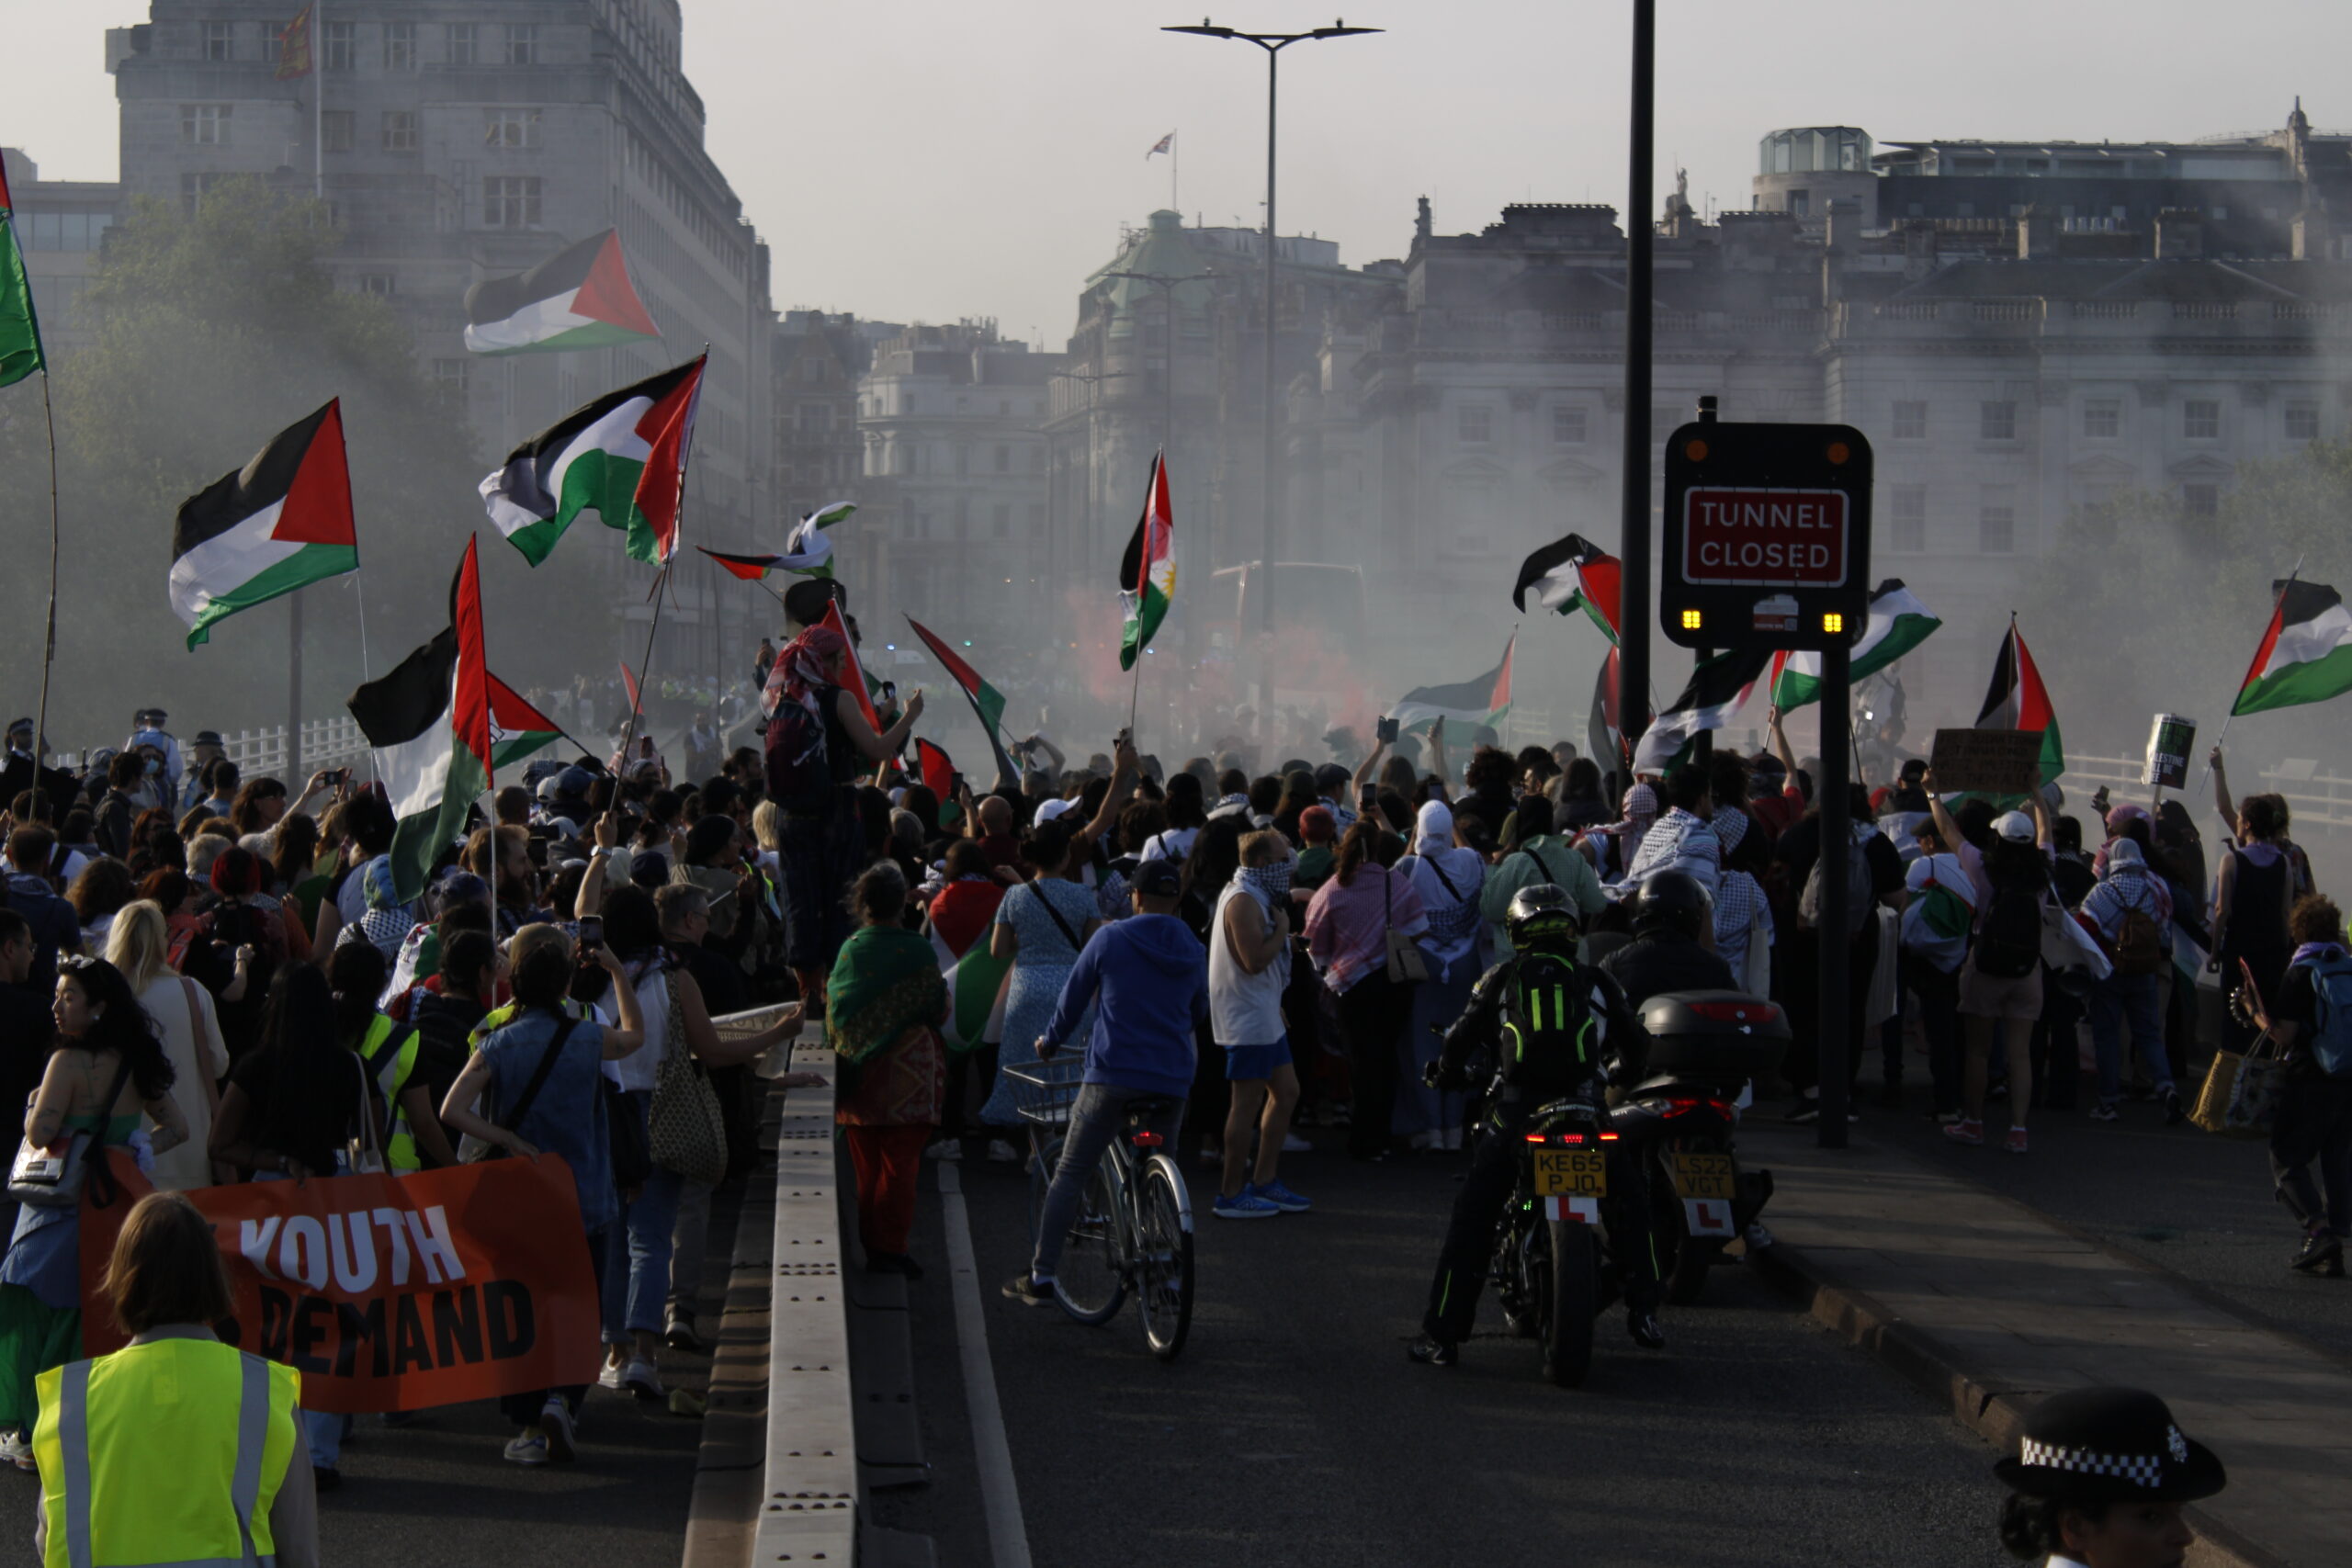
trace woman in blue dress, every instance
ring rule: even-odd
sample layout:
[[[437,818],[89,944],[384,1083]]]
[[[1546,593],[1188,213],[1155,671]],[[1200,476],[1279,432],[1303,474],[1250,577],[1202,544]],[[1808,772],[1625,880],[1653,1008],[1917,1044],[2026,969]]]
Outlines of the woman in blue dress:
[[[1010,959],[999,1077],[981,1115],[991,1125],[1016,1124],[1020,1107],[1035,1097],[1035,1090],[1002,1073],[1004,1067],[1033,1068],[1038,1064],[1034,1044],[1044,1031],[1080,949],[1100,924],[1093,894],[1075,878],[1081,858],[1073,852],[1072,835],[1057,820],[1035,826],[1023,838],[1018,853],[1031,879],[1008,892],[998,908],[990,941],[991,955]],[[1091,1007],[1072,1034],[1081,1040],[1092,1030],[1093,1010]]]

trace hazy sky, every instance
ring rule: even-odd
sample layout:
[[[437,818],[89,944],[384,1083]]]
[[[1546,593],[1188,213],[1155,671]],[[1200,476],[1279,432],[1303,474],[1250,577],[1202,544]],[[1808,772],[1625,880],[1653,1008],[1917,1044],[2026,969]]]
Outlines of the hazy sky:
[[[774,300],[904,321],[984,315],[1057,348],[1072,325],[1078,284],[1110,255],[1120,227],[1169,202],[1169,160],[1143,154],[1168,130],[1180,132],[1182,210],[1212,223],[1258,223],[1263,180],[1265,65],[1255,48],[1156,31],[1196,16],[1133,0],[684,0],[686,70],[710,110],[709,147],[775,254]],[[1878,137],[2187,138],[2279,126],[2298,90],[2317,126],[2352,125],[2352,87],[2328,97],[2325,64],[2352,55],[2352,5],[2343,0],[2247,0],[2222,14],[2207,0],[2143,0],[2125,9],[2087,0],[2000,0],[1861,6],[1849,0],[1664,0],[1659,47],[1658,194],[1683,164],[1696,204],[1746,207],[1758,134],[1791,124],[1853,124]],[[1627,0],[1361,0],[1343,15],[1386,35],[1299,45],[1284,53],[1281,228],[1338,239],[1351,265],[1406,251],[1418,195],[1430,196],[1440,232],[1476,231],[1517,199],[1623,203]],[[0,103],[0,142],[25,147],[54,177],[112,178],[116,171],[115,100],[102,67],[102,28],[144,18],[144,0],[0,0],[0,39],[18,65]],[[1210,11],[1218,23],[1296,30],[1330,21],[1333,11],[1291,0],[1247,0],[1244,8]]]

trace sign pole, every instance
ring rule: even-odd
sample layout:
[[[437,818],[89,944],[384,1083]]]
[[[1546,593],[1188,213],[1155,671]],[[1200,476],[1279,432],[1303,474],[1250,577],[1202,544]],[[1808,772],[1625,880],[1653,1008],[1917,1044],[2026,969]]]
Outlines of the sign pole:
[[[1817,1015],[1818,1147],[1840,1150],[1848,1145],[1849,1060],[1859,1043],[1849,1037],[1850,946],[1845,857],[1850,852],[1849,736],[1845,725],[1828,721],[1821,726],[1819,799],[1820,904]],[[1850,651],[1842,640],[1824,651],[1821,712],[1826,716],[1845,712],[1850,704]]]

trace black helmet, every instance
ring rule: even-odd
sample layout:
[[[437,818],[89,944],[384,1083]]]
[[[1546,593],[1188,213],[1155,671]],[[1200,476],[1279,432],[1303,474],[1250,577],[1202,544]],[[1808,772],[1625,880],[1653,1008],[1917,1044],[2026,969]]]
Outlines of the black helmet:
[[[1525,886],[1514,896],[1507,911],[1506,927],[1513,950],[1523,953],[1538,946],[1565,948],[1573,944],[1578,933],[1577,913],[1566,891],[1555,884],[1545,883]]]
[[[1673,928],[1696,941],[1713,921],[1713,898],[1702,885],[1687,873],[1667,870],[1654,873],[1645,879],[1634,897],[1631,912],[1636,931],[1659,927]]]

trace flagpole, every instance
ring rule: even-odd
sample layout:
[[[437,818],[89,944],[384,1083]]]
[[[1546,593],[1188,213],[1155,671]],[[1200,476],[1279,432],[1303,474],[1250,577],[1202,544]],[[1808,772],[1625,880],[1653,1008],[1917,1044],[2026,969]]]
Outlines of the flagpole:
[[[322,53],[323,26],[322,16],[324,0],[314,0],[311,9],[311,36],[308,41],[313,68],[314,86],[314,199],[323,203],[323,147],[322,120],[325,66]]]
[[[1179,215],[1181,228],[1181,208],[1179,204],[1179,165],[1181,137],[1177,132],[1171,132],[1170,148],[1170,209]],[[1172,335],[1170,341],[1170,354],[1173,354],[1173,340]]]
[[[53,409],[48,371],[44,361],[41,375],[51,481],[51,544],[44,652],[33,747],[34,763],[34,785],[39,788],[40,761],[46,746],[46,711],[55,645],[60,546],[59,495]]]
[[[644,703],[643,695],[646,685],[651,679],[650,657],[653,649],[665,595],[662,591],[667,582],[670,568],[665,562],[654,586],[652,614],[638,674],[638,694],[619,752],[620,766],[616,774],[616,805],[621,784],[628,774],[632,759],[630,753],[637,737]]]
[[[2211,751],[2218,751],[2222,747],[2235,715],[2233,698],[2231,712],[2226,714],[2221,729],[2216,735],[2196,790],[2191,795],[2201,794],[2212,773]],[[2299,576],[2308,556],[2300,556],[2288,579],[2283,581],[2274,597],[2274,621],[2278,616],[2285,598]],[[2256,671],[2250,664],[2246,679],[2250,681]],[[2246,682],[2242,680],[2241,692]],[[2256,655],[2258,660],[2260,651],[2258,646]]]

